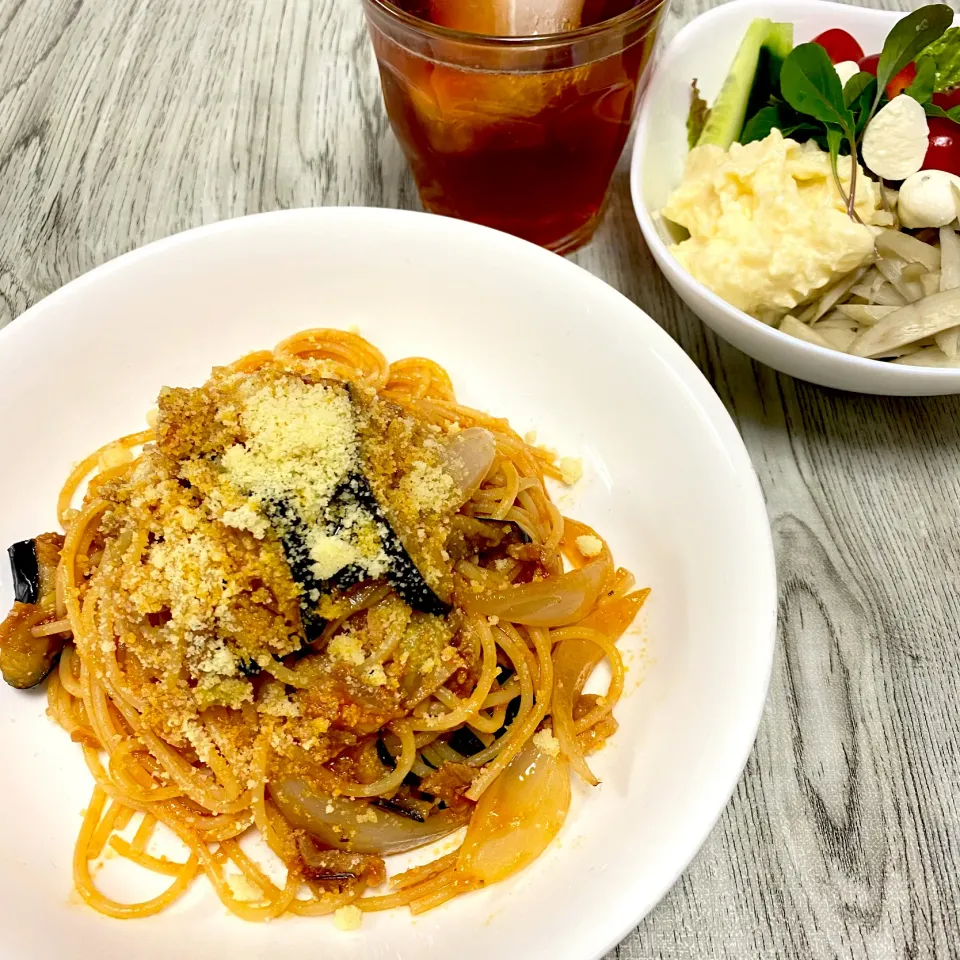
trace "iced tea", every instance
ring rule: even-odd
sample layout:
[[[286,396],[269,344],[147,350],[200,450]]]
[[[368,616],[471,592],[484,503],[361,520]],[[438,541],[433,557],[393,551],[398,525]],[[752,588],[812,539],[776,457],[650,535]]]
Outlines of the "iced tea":
[[[629,132],[635,99],[651,54],[664,6],[660,0],[408,0],[393,5],[384,0],[364,0],[379,67],[386,110],[414,173],[424,206],[430,211],[493,226],[563,253],[589,240],[601,216],[610,180]],[[505,35],[534,30],[541,36]]]

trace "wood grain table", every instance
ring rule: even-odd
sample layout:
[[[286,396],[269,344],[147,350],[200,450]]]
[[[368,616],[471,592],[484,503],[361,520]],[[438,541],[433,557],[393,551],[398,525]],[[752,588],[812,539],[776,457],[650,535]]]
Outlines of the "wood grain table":
[[[860,397],[810,386],[761,367],[711,335],[671,292],[645,248],[631,208],[625,162],[620,164],[607,218],[594,242],[573,257],[654,316],[697,362],[735,418],[762,479],[777,546],[780,583],[779,641],[769,701],[753,753],[735,795],[700,854],[660,905],[607,959],[730,960],[816,958],[946,958],[960,955],[960,755],[958,749],[960,578],[960,398],[911,400]],[[146,242],[198,225],[256,211],[325,204],[419,207],[414,185],[387,122],[358,0],[0,0],[0,326],[82,272]],[[674,0],[667,29],[671,34],[713,0]]]

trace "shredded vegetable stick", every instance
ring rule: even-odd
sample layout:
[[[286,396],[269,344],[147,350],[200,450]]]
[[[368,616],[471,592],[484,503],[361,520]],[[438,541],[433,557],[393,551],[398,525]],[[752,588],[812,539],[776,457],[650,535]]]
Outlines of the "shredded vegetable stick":
[[[930,346],[893,360],[896,364],[927,367],[956,368],[960,367],[960,359],[951,359],[937,346]]]
[[[873,327],[860,334],[850,347],[851,354],[863,357],[874,357],[890,349],[928,337],[960,324],[960,289],[934,294],[919,303],[910,304],[889,315]]]

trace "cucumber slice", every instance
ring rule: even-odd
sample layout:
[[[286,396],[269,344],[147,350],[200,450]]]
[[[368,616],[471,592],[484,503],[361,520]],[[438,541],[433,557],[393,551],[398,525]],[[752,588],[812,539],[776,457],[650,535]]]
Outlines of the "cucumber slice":
[[[758,18],[752,22],[746,33],[698,141],[697,145],[712,144],[726,149],[739,138],[751,101],[765,100],[771,93],[779,90],[779,70],[783,61],[793,48],[793,25],[789,23],[777,23],[765,18]],[[769,89],[754,91],[755,80],[760,81]]]

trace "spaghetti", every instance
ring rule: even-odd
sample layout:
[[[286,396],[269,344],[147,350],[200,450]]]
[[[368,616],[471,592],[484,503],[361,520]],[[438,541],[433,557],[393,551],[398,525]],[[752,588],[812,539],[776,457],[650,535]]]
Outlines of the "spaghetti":
[[[77,841],[72,868],[77,891],[97,911],[118,918],[147,917],[174,903],[203,872],[229,910],[245,920],[408,908],[416,914],[509,875],[538,857],[562,826],[570,799],[570,768],[595,785],[587,759],[617,728],[612,712],[623,690],[623,665],[616,643],[646,599],[594,530],[560,515],[543,482],[562,474],[553,454],[522,440],[504,421],[458,404],[447,372],[431,361],[414,357],[389,364],[375,347],[353,333],[311,329],[215,372],[201,389],[162,391],[155,426],[96,450],[69,475],[57,505],[64,536],[44,534],[33,545],[38,567],[36,595],[20,597],[0,629],[0,664],[7,682],[26,687],[49,675],[49,713],[81,747],[95,784]],[[139,903],[121,903],[98,890],[90,866],[107,849],[170,882],[159,895]],[[460,848],[386,881],[385,856],[432,843],[466,826]],[[255,830],[283,866],[279,873],[251,857],[237,841]],[[187,853],[177,862],[150,851],[155,831],[164,828],[181,840]],[[611,667],[609,690],[601,698],[583,691],[601,659]]]

